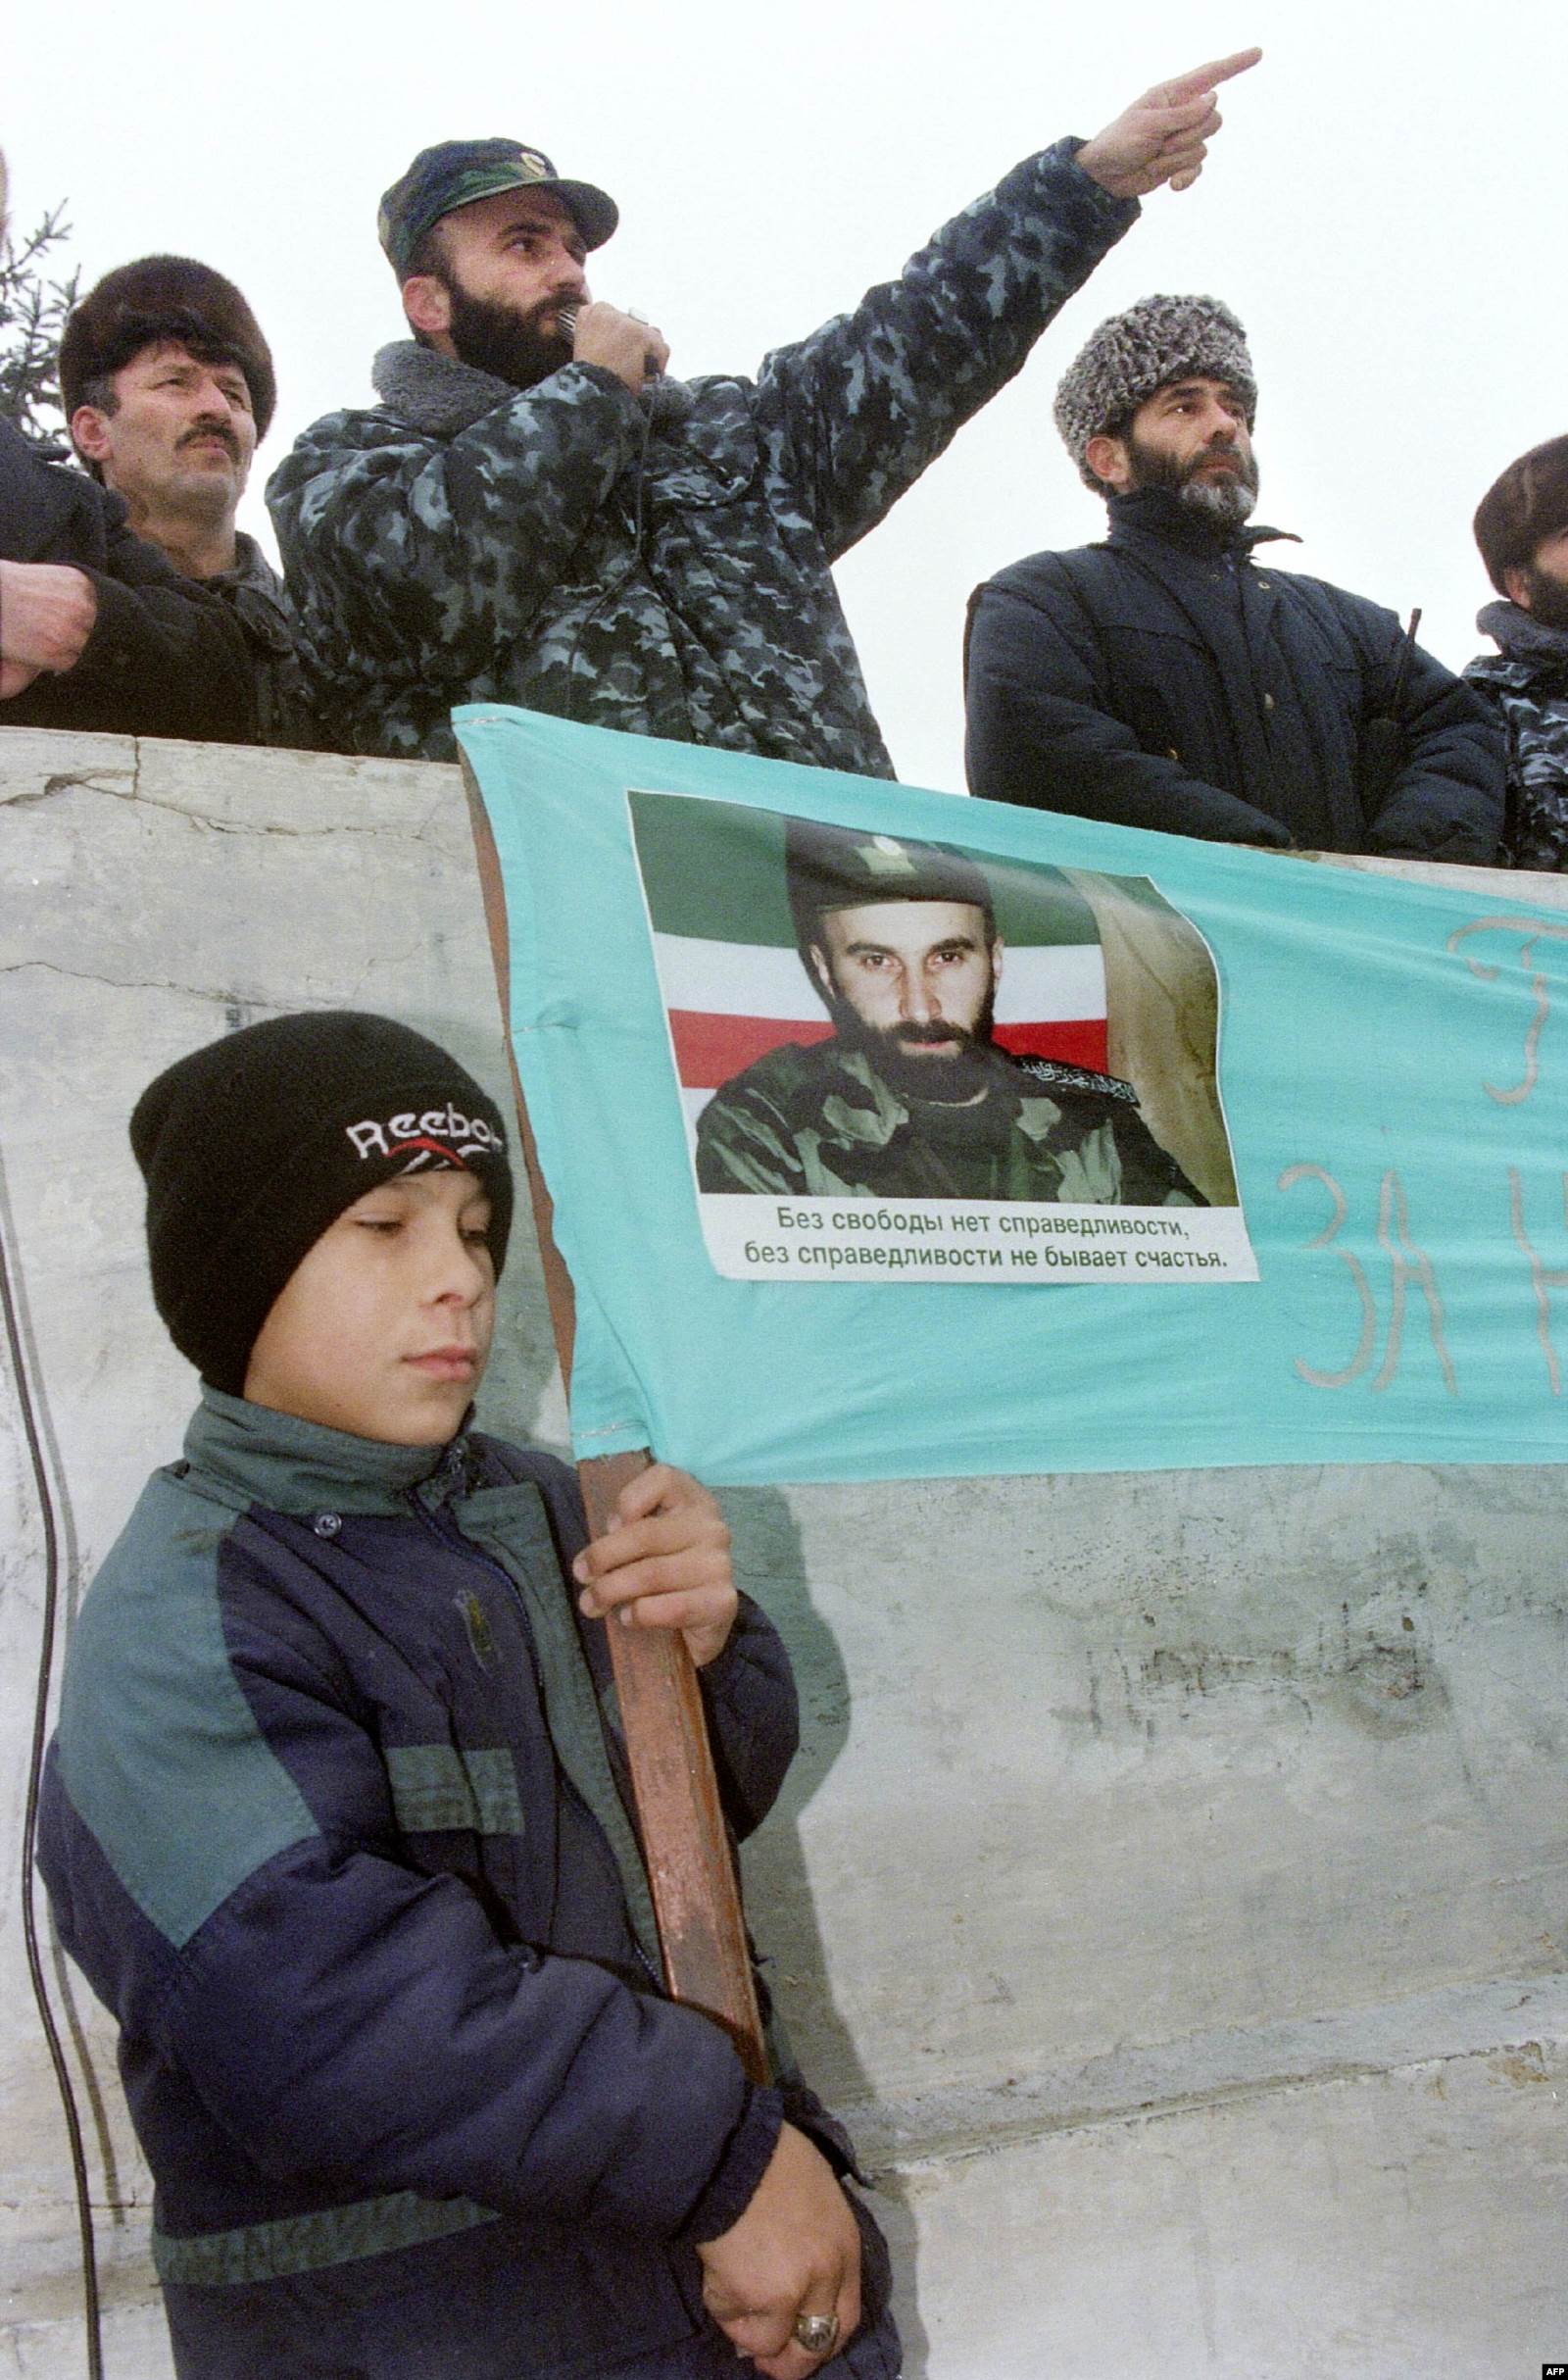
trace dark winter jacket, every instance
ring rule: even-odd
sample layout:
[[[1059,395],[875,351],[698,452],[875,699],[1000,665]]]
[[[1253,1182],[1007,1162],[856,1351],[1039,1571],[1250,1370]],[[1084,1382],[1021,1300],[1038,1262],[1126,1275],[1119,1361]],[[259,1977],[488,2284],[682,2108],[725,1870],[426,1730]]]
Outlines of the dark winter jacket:
[[[1465,678],[1500,717],[1508,738],[1507,816],[1501,856],[1506,864],[1520,868],[1558,872],[1568,868],[1568,629],[1546,626],[1512,602],[1497,601],[1482,609],[1477,627],[1497,642],[1499,654],[1480,656],[1466,668]]]
[[[406,342],[376,359],[379,410],[332,414],[304,433],[267,490],[311,669],[333,738],[352,750],[451,759],[450,708],[461,701],[502,701],[618,729],[882,776],[892,772],[831,575],[831,565],[878,522],[968,418],[1019,370],[1045,325],[1138,214],[1084,175],[1068,142],[1018,167],[850,314],[766,358],[756,380],[718,375],[635,396],[607,369],[572,362],[524,391]]]
[[[695,2247],[735,2221],[768,2162],[787,2098],[749,2082],[725,2034],[661,1993],[648,1887],[626,1809],[602,1630],[579,1626],[564,1567],[585,1537],[574,1478],[560,1463],[473,1434],[436,1450],[370,1444],[206,1390],[179,1463],[156,1473],[84,1602],[74,1633],[42,1808],[40,1859],[63,1941],[119,2020],[125,2095],[157,2183],[154,2243],[181,2372],[206,2380],[360,2373],[385,2380],[512,2380],[598,2369],[705,2331]],[[760,1611],[746,1604],[728,1647],[702,1674],[726,1813],[744,1833],[772,1802],[796,1741],[794,1692],[782,1645]]]
[[[0,723],[242,743],[254,740],[253,688],[244,633],[220,600],[180,575],[156,549],[129,532],[123,500],[24,439],[13,424],[0,420],[0,561],[75,566],[91,579],[97,599],[97,620],[80,658],[68,672],[41,672],[19,694],[0,702]]]
[[[270,746],[303,750],[325,749],[296,650],[298,625],[286,587],[255,540],[243,532],[236,532],[236,561],[232,569],[201,583],[223,598],[240,621],[249,648],[255,688],[258,740]]]
[[[1408,649],[1394,614],[1323,581],[1256,564],[1252,547],[1281,533],[1257,528],[1221,535],[1164,489],[1111,498],[1108,542],[1022,560],[976,592],[967,650],[968,775],[974,793],[1139,827],[1226,841],[1486,864],[1494,858],[1502,816],[1502,751],[1496,726],[1459,681],[1421,648]],[[1372,725],[1391,714],[1400,650],[1410,653],[1396,732]]]

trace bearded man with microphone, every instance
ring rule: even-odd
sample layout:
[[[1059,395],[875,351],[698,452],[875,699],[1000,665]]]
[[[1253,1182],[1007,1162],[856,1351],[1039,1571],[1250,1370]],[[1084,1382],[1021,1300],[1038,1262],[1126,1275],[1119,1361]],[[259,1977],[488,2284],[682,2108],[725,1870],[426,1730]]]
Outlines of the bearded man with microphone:
[[[833,563],[881,520],[966,420],[1018,372],[1043,329],[1136,218],[1140,195],[1195,180],[1218,122],[1214,87],[1256,62],[1250,49],[1152,88],[1089,143],[1066,139],[1016,168],[850,313],[766,357],[757,375],[669,380],[667,344],[656,328],[589,295],[585,262],[615,230],[618,209],[596,185],[561,176],[545,153],[510,139],[450,141],[423,151],[383,198],[378,227],[413,336],[380,351],[373,372],[378,407],[329,415],[303,434],[267,490],[317,702],[340,749],[451,760],[450,709],[463,701],[504,701],[613,728],[873,775],[893,774],[831,575]]]

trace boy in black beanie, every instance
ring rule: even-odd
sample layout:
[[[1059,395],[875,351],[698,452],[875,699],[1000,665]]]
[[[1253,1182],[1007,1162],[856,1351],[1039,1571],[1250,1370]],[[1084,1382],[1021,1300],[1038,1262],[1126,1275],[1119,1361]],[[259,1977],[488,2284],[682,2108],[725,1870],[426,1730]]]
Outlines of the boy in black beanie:
[[[718,1507],[688,1475],[655,1464],[625,1490],[613,1529],[590,1548],[571,1471],[466,1426],[488,1351],[513,1202],[504,1123],[489,1097],[442,1049],[387,1018],[325,1012],[239,1030],[171,1066],[140,1099],[130,1136],[147,1183],[152,1282],[161,1314],[204,1383],[181,1462],[155,1475],[80,1610],[47,1770],[39,1856],[64,1942],[121,2022],[124,2090],[158,2186],[154,2241],[180,2380],[708,2380],[748,2357],[771,2380],[891,2380],[899,2368],[880,2235],[839,2185],[848,2144],[798,2078],[756,2088],[720,2028],[662,1996],[646,1876],[628,1811],[602,1631],[586,1618],[681,1628],[699,1668],[728,1815],[742,1834],[766,1812],[795,1747],[795,1705],[785,1653],[766,1619],[734,1590]]]

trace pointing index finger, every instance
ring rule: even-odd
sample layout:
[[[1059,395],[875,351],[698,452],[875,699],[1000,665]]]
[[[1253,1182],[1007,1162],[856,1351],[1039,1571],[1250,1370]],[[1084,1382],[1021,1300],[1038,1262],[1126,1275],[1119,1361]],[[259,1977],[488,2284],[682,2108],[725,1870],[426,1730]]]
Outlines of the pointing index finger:
[[[1158,86],[1152,95],[1166,103],[1175,103],[1211,89],[1219,83],[1250,70],[1262,57],[1262,48],[1254,46],[1182,74]]]

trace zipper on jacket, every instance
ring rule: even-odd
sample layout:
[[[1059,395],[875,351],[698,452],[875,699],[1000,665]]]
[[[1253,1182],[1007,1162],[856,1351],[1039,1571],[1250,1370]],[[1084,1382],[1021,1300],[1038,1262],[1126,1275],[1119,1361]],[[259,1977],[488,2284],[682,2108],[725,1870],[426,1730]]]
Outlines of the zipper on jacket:
[[[536,1699],[543,1716],[544,1697],[532,1628],[523,1596],[508,1570],[485,1550],[466,1538],[443,1505],[432,1511],[423,1503],[418,1486],[405,1490],[406,1499],[422,1527],[448,1550],[456,1551],[476,1562],[503,1583],[518,1611],[529,1655]],[[603,1849],[609,1874],[619,1876],[613,1851],[603,1826],[568,1775],[552,1741],[551,1752],[558,1789],[570,1799],[580,1814],[589,1822]],[[625,1930],[639,1965],[661,1997],[667,1997],[663,1977],[649,1959],[621,1897]],[[466,1459],[460,1444],[453,1445],[439,1474],[461,1475],[466,1470]]]

